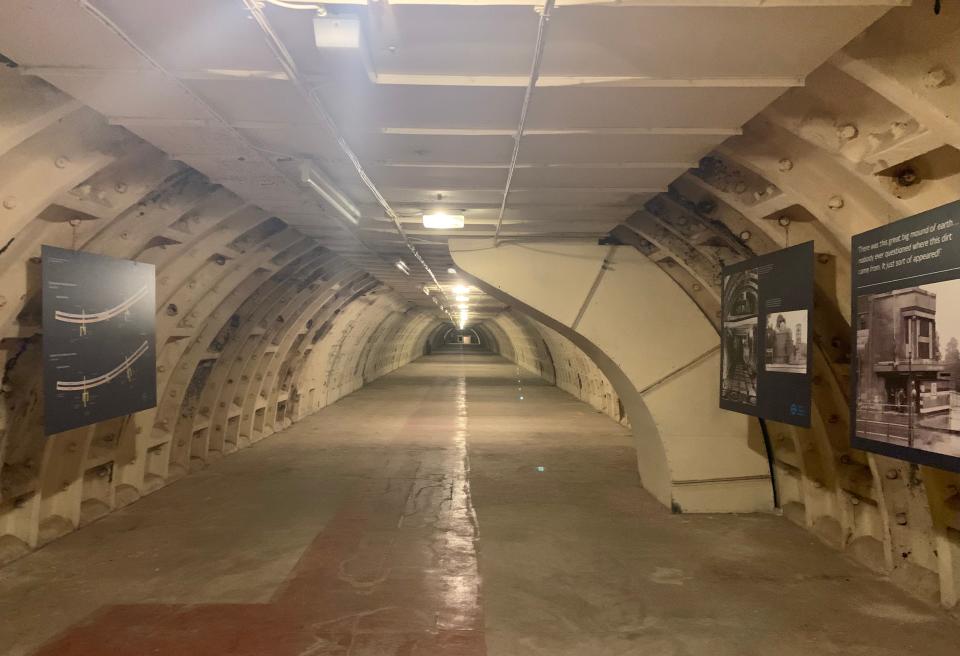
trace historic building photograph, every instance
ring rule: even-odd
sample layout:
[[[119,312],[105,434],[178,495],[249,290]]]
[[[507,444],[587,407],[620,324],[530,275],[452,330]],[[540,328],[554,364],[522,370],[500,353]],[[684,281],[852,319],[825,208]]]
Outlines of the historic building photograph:
[[[960,373],[960,280],[921,285],[857,297],[857,356],[856,433],[860,437],[952,456],[960,456],[960,395],[955,388],[955,381]]]
[[[803,374],[807,373],[807,336],[808,314],[807,310],[794,310],[768,313],[766,319],[766,332],[764,365],[766,371],[773,372]]]
[[[723,340],[722,351],[721,397],[726,400],[756,406],[758,363],[757,351],[758,339],[758,270],[751,269],[727,275],[723,288],[723,303],[724,313],[722,327]]]

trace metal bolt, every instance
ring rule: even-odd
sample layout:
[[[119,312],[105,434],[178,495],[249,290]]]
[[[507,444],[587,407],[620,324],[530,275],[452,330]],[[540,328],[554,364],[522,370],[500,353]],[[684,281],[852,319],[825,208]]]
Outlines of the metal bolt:
[[[918,183],[920,181],[920,177],[913,168],[908,167],[898,172],[896,178],[898,186],[908,187]]]
[[[850,499],[851,504],[855,506],[860,504],[860,500],[859,498],[855,496],[851,496]]]
[[[907,525],[908,522],[906,513],[900,512],[895,514],[896,523],[902,526]]]
[[[56,158],[54,163],[56,167],[62,169],[66,167],[69,162],[68,158],[64,157],[65,156],[61,156]]]
[[[748,230],[744,230],[739,233],[739,238],[743,241],[747,241],[752,237],[752,233]]]
[[[895,469],[888,469],[885,475],[887,479],[892,480],[896,480],[899,476],[899,471]]]
[[[18,203],[15,197],[10,196],[3,199],[3,207],[8,210],[16,209]]]
[[[934,68],[927,72],[923,77],[923,83],[926,88],[938,88],[942,86],[947,82],[948,76],[947,72],[942,68]]]
[[[698,283],[694,283],[692,286],[693,290],[697,292],[701,291],[702,290],[702,286]]]
[[[851,124],[847,124],[838,128],[838,135],[841,139],[846,140],[850,140],[854,139],[858,136],[859,132],[856,126]]]
[[[783,227],[787,227],[790,225],[791,221],[790,217],[782,215],[778,219],[778,224]]]
[[[786,172],[792,170],[794,164],[792,160],[788,158],[784,158],[779,160],[778,167],[781,172]]]
[[[828,207],[833,210],[837,210],[844,207],[844,200],[840,195],[835,195],[830,197],[828,201]]]
[[[127,191],[128,187],[125,183],[121,182],[119,182],[115,184],[114,188],[117,193],[124,193]]]

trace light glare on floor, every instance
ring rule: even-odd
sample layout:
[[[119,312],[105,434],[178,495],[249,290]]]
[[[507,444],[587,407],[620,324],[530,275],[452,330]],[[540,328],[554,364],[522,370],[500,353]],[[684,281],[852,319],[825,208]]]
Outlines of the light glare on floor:
[[[448,230],[451,229],[462,229],[464,226],[464,216],[444,213],[433,213],[422,215],[422,222],[424,227],[430,229]]]

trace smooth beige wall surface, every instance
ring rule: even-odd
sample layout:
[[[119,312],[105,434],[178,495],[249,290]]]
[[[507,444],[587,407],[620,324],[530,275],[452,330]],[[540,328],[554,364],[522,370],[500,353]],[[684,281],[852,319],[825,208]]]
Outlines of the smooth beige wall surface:
[[[617,389],[629,410],[631,404],[642,405],[655,423],[653,432],[631,417],[638,449],[638,464],[645,486],[664,503],[688,512],[745,512],[772,508],[769,470],[761,444],[747,442],[749,418],[718,409],[719,362],[717,333],[693,302],[676,292],[676,284],[643,255],[631,247],[608,247],[585,243],[503,243],[494,248],[475,249],[475,243],[453,239],[449,248],[461,270],[557,321],[570,334],[584,340],[605,355],[618,373],[630,381],[629,389]],[[588,278],[575,280],[577,274]]]

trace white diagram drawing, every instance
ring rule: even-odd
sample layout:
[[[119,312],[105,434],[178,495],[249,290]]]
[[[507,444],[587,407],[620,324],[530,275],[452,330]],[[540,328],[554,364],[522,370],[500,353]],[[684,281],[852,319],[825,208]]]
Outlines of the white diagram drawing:
[[[125,371],[129,378],[132,373],[130,369],[134,362],[147,352],[149,348],[148,342],[144,341],[136,351],[111,370],[94,378],[85,378],[75,381],[56,381],[56,391],[81,391],[84,407],[89,399],[89,390],[108,383]]]

